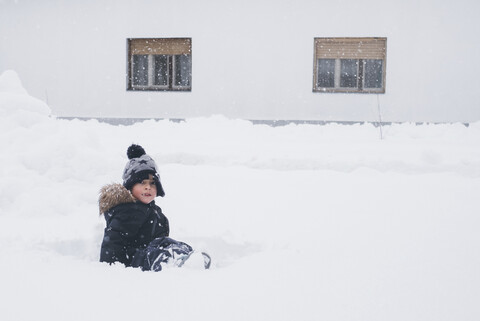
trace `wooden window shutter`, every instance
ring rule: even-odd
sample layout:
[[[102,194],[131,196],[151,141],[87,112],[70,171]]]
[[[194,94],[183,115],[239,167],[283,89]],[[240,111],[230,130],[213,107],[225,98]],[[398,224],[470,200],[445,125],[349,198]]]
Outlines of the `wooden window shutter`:
[[[137,55],[135,54],[145,55],[149,54],[158,55],[174,55],[191,54],[191,38],[139,38],[135,39],[129,39],[129,50],[131,55]]]
[[[330,58],[349,59],[385,59],[386,53],[386,38],[315,38],[315,55],[317,59],[325,58],[326,59]]]

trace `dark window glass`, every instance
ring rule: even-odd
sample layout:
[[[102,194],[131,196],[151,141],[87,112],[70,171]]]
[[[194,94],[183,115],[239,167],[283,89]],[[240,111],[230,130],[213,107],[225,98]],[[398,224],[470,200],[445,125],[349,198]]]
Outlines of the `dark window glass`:
[[[174,85],[180,87],[190,87],[191,83],[191,55],[174,55]]]
[[[358,60],[352,59],[341,59],[340,82],[340,87],[349,88],[357,88],[358,86],[357,82],[358,70]]]
[[[383,77],[382,72],[383,68],[383,61],[380,59],[366,59],[364,66],[364,88],[382,88],[382,83]]]
[[[133,72],[132,85],[135,86],[148,86],[148,55],[133,55]]]
[[[318,69],[317,78],[317,88],[333,88],[335,85],[335,59],[318,59],[317,64]]]
[[[159,86],[167,86],[168,84],[168,56],[164,55],[155,55],[154,58],[155,71],[154,78],[154,85]]]

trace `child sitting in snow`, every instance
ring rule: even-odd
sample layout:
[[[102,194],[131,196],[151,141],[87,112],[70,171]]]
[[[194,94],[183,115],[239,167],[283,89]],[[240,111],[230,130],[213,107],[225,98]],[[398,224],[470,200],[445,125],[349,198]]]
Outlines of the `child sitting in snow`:
[[[180,267],[193,252],[192,247],[186,243],[177,241],[169,238],[169,223],[161,208],[156,205],[154,199],[158,196],[164,197],[165,193],[159,178],[154,160],[146,154],[143,148],[138,145],[131,145],[127,151],[128,161],[123,174],[123,184],[110,184],[103,187],[100,192],[99,205],[100,215],[104,215],[106,222],[103,241],[101,246],[100,261],[110,263],[119,262],[128,267],[139,267],[143,270],[161,271],[162,265],[169,264]],[[205,268],[209,268],[210,258],[203,252]]]

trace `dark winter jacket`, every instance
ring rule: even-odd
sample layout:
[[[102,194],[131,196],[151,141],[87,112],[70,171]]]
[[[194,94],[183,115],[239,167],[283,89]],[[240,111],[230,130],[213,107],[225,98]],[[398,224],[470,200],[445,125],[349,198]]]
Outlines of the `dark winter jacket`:
[[[155,205],[154,200],[149,204],[144,204],[135,200],[129,191],[120,184],[111,184],[101,188],[99,201],[100,213],[104,215],[106,222],[103,241],[101,246],[100,261],[110,263],[119,262],[131,267],[134,254],[139,250],[145,249],[150,242],[157,238],[169,236],[169,224],[168,220],[159,207]]]

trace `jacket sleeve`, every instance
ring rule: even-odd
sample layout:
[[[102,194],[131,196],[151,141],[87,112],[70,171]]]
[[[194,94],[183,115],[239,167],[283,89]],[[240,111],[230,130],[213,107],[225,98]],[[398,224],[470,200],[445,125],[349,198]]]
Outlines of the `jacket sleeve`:
[[[138,219],[135,219],[135,215],[141,215],[141,213],[134,213],[137,211],[130,211],[126,212],[121,212],[113,214],[109,221],[107,219],[107,227],[105,228],[103,241],[101,246],[100,261],[109,263],[120,262],[128,266],[130,263],[135,250],[135,248],[131,246],[131,240],[137,233],[140,227],[140,223]]]
[[[110,263],[119,262],[126,264],[128,261],[126,248],[123,243],[122,238],[122,232],[114,230],[108,227],[105,230],[104,236],[101,248],[100,259],[101,262],[106,262]]]
[[[169,222],[167,218],[162,212],[161,208],[157,207],[156,210],[157,221],[157,225],[153,236],[153,239],[161,237],[168,237],[169,235],[170,228],[169,227]]]

